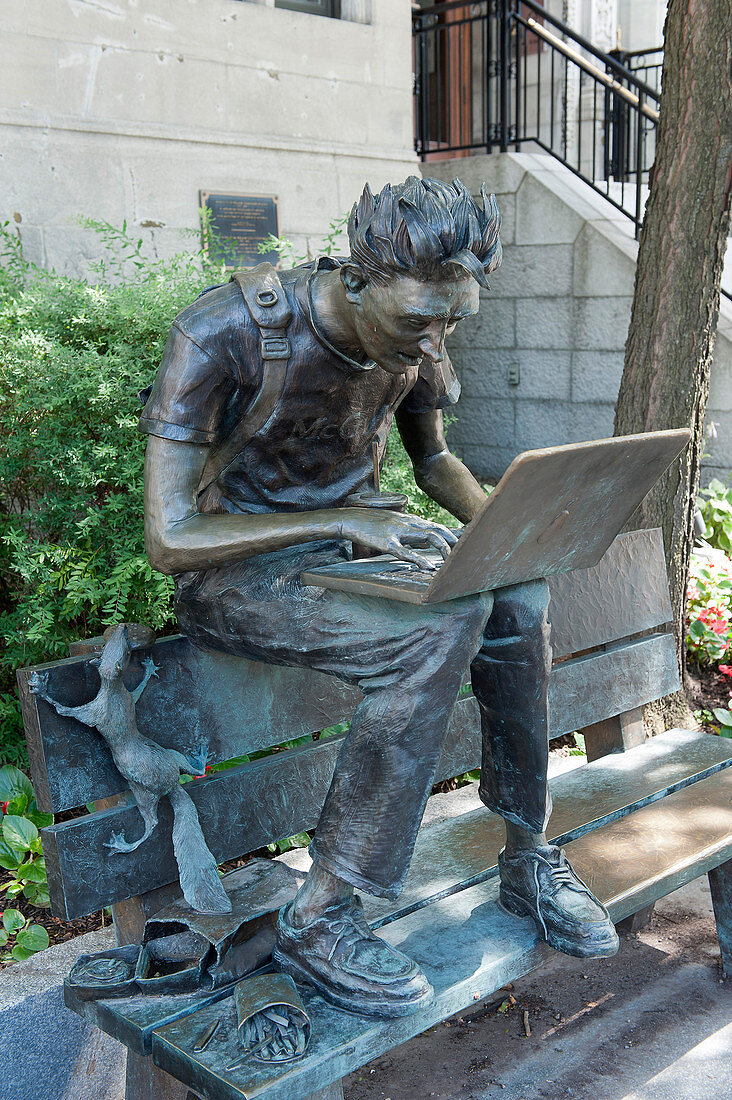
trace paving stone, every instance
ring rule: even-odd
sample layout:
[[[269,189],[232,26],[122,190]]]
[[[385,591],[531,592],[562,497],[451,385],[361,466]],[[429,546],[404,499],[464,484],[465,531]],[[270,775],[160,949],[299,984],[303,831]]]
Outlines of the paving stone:
[[[90,933],[56,946],[3,970],[0,979],[0,1100],[125,1100],[125,1048],[65,1008],[63,1001],[63,981],[78,955],[106,949],[114,945],[113,930],[108,929]]]

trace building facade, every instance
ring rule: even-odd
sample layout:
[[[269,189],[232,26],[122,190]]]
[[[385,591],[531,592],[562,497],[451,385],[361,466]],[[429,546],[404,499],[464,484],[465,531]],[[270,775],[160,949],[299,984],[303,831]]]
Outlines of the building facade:
[[[0,189],[3,220],[14,216],[29,258],[64,273],[79,273],[100,248],[95,236],[78,225],[83,216],[126,226],[161,255],[196,245],[200,191],[276,197],[280,233],[291,238],[300,252],[321,238],[331,219],[348,211],[367,179],[375,188],[417,170],[413,148],[410,0],[214,0],[46,0],[41,4],[0,0],[4,30],[0,44]]]

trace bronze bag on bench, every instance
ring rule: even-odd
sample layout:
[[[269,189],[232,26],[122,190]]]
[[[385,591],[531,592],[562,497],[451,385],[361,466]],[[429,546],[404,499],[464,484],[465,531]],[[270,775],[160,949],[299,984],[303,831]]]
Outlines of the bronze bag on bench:
[[[183,898],[165,907],[147,920],[140,948],[129,946],[78,958],[69,976],[69,984],[83,997],[129,996],[137,993],[166,994],[212,990],[230,984],[254,972],[270,961],[278,910],[294,897],[302,878],[287,866],[274,860],[256,859],[223,878],[222,882],[232,902],[232,913],[198,914]]]

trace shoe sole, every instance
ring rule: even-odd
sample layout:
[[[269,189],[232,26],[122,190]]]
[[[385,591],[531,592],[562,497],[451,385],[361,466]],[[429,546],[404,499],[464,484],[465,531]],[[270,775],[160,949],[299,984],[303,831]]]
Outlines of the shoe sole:
[[[408,1016],[431,1003],[434,997],[434,991],[431,986],[429,992],[416,999],[400,1003],[389,1000],[379,1000],[375,998],[367,998],[362,995],[344,993],[324,983],[323,979],[275,948],[271,954],[276,969],[287,973],[296,980],[312,987],[330,1002],[347,1011],[358,1014],[388,1018]]]
[[[532,920],[541,939],[554,949],[570,956],[582,958],[613,957],[619,951],[619,939],[614,927],[612,936],[607,935],[593,943],[589,940],[584,942],[566,937],[560,933],[551,931],[545,934],[543,927],[524,898],[501,885],[499,892],[499,898],[502,905],[511,914]]]

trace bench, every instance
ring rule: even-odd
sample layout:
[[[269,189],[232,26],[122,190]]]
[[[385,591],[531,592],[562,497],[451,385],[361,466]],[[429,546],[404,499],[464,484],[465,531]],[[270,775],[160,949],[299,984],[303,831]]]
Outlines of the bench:
[[[660,531],[640,531],[620,535],[596,568],[552,577],[550,615],[554,658],[550,684],[551,737],[583,730],[589,763],[553,781],[554,808],[548,833],[567,848],[575,869],[608,907],[615,923],[649,912],[654,902],[697,876],[709,874],[724,968],[732,970],[732,741],[695,732],[671,731],[644,742],[642,706],[677,689],[679,680]],[[378,932],[422,966],[436,990],[434,1003],[411,1017],[384,1021],[341,1012],[307,989],[301,992],[314,1028],[307,1056],[277,1069],[251,1062],[231,1073],[223,1068],[240,1059],[232,986],[213,992],[83,1001],[67,986],[65,1003],[128,1046],[127,1100],[184,1100],[189,1094],[210,1100],[340,1098],[341,1077],[538,966],[552,951],[538,940],[532,922],[512,917],[498,906],[497,855],[503,840],[502,820],[481,808],[422,827],[404,891],[396,901],[364,897],[367,917]],[[140,835],[139,815],[100,735],[61,715],[28,690],[29,668],[18,673],[32,773],[40,809],[53,813],[95,802],[94,812],[42,830],[53,914],[69,920],[111,905],[119,943],[140,942],[145,919],[177,894],[167,803],[161,805],[161,824],[151,838],[134,853],[110,855],[104,845],[116,833]],[[230,760],[346,722],[359,698],[358,690],[320,673],[261,664],[195,649],[181,636],[159,639],[152,648],[160,677],[151,681],[137,706],[138,728],[163,744],[189,751],[206,739],[212,761]],[[344,733],[287,748],[188,783],[208,841],[219,863],[316,826]],[[480,725],[477,705],[467,684],[455,707],[437,775],[442,780],[480,766]],[[98,676],[89,659],[100,639],[77,644],[71,658],[46,665],[52,696],[71,707],[86,701],[98,690]],[[198,1054],[193,1048],[215,1018],[222,1019],[214,1041]],[[134,656],[130,685],[141,679],[139,658]],[[461,805],[461,790],[448,797]]]

